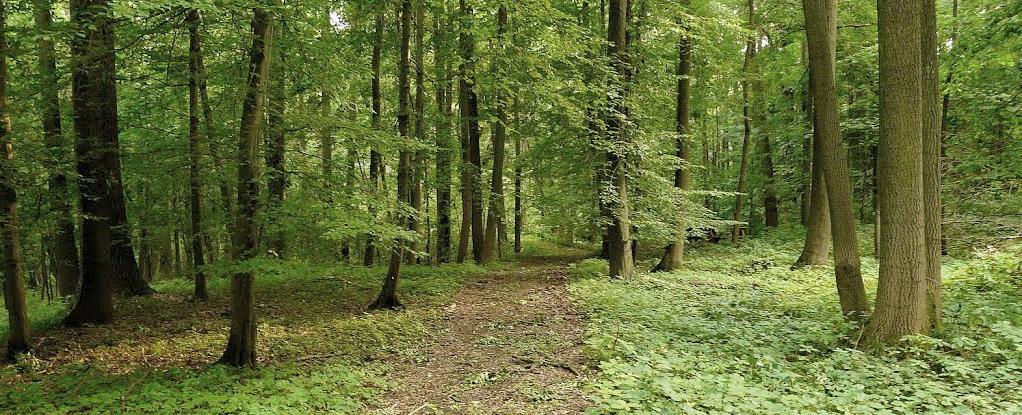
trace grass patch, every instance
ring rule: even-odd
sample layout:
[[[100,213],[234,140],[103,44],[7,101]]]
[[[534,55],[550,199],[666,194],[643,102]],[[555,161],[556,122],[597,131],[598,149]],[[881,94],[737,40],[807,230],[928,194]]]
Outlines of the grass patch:
[[[1022,285],[1022,248],[982,253],[969,260],[948,260],[945,269],[945,331],[934,337],[914,338],[878,354],[866,354],[851,347],[860,331],[841,319],[830,267],[792,271],[788,269],[800,250],[799,234],[782,231],[734,247],[726,244],[689,249],[685,271],[669,274],[644,274],[624,282],[612,282],[603,277],[579,279],[569,289],[590,315],[586,338],[586,353],[598,362],[600,371],[588,388],[596,403],[589,413],[733,414],[813,414],[1020,413],[1022,409],[1022,309],[1017,298]],[[863,270],[869,292],[874,290],[877,266],[872,258],[863,258]],[[577,276],[592,276],[596,266],[581,262]]]

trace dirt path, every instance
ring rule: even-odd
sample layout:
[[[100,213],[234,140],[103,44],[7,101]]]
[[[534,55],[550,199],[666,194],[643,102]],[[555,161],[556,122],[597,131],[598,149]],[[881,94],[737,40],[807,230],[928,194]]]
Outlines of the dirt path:
[[[445,309],[436,338],[418,358],[395,364],[392,374],[396,385],[374,413],[382,415],[405,414],[579,414],[589,405],[580,389],[588,368],[582,355],[582,318],[569,301],[566,289],[568,279],[565,260],[528,260],[509,270],[484,274],[470,280]]]

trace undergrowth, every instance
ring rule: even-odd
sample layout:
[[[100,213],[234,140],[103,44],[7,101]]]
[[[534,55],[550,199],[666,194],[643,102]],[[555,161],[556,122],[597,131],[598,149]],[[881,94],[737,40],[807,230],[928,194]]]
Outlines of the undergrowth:
[[[473,265],[415,266],[404,268],[398,294],[407,309],[401,312],[365,312],[364,307],[376,295],[386,269],[350,267],[293,261],[258,260],[245,266],[257,269],[256,292],[260,367],[255,370],[229,368],[212,364],[222,350],[228,327],[229,274],[237,268],[221,264],[209,267],[211,300],[199,303],[190,301],[191,282],[184,279],[154,283],[159,293],[149,297],[116,300],[114,323],[74,329],[56,327],[67,310],[61,303],[31,302],[36,337],[36,355],[24,357],[14,365],[0,366],[0,412],[30,414],[110,413],[363,413],[386,387],[387,358],[413,358],[418,346],[429,337],[441,303],[446,303],[468,275],[484,270]],[[4,320],[0,333],[5,337],[7,328]]]
[[[726,244],[698,247],[687,252],[685,270],[669,274],[643,274],[626,281],[609,281],[605,276],[605,262],[585,260],[574,267],[578,279],[570,289],[589,315],[586,342],[586,353],[598,362],[599,374],[589,386],[596,403],[590,414],[646,413],[677,414],[814,414],[1021,413],[1022,401],[1022,306],[1017,299],[1022,285],[1022,247],[978,253],[969,260],[946,259],[944,308],[946,328],[932,337],[909,338],[896,347],[870,354],[854,348],[860,329],[841,319],[830,267],[792,271],[788,269],[800,250],[799,232],[784,230],[734,246]],[[877,266],[873,258],[863,258],[863,271],[870,293],[874,290]]]

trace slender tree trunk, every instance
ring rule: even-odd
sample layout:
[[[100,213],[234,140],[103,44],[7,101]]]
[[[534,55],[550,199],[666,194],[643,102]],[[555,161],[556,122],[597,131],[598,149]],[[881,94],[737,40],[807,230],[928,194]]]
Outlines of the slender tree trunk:
[[[522,237],[524,225],[523,186],[523,146],[521,134],[515,134],[515,156],[514,179],[514,190],[515,194],[514,207],[514,253],[522,253]]]
[[[945,158],[946,142],[950,134],[949,112],[951,103],[950,87],[943,93],[941,108],[940,135],[941,142],[940,151],[940,158]],[[950,52],[957,48],[958,18],[959,10],[959,4],[958,0],[953,0],[952,11],[953,22],[949,51]],[[945,85],[950,86],[954,78],[956,63],[955,57],[952,55],[948,71],[945,80]],[[941,226],[941,251],[942,255],[948,255],[947,235],[943,230],[943,226]],[[943,219],[943,213],[944,209],[942,203],[942,209],[941,216]],[[940,170],[941,177],[943,177],[943,169]],[[941,327],[934,327],[938,329]]]
[[[410,43],[412,19],[412,9],[411,0],[402,0],[400,9],[399,78],[399,98],[398,125],[399,135],[406,139],[410,137],[409,128],[411,112],[410,73],[411,69],[410,54]],[[397,237],[393,242],[393,249],[389,266],[381,291],[377,299],[368,308],[373,309],[393,309],[402,307],[396,296],[396,291],[402,263],[402,257],[405,251],[403,238]],[[399,205],[409,204],[411,195],[410,184],[412,153],[402,148],[399,153],[398,181],[397,186],[397,200]],[[410,228],[410,223],[403,213],[398,213],[398,226]]]
[[[271,219],[282,217],[281,209],[284,201],[288,179],[285,168],[286,124],[285,116],[287,96],[284,72],[278,69],[269,79],[267,102],[268,120],[266,139],[265,159],[267,174],[266,184],[268,196],[266,209]],[[279,258],[284,260],[287,256],[287,248],[286,237],[280,228],[268,233],[268,247]],[[283,63],[281,51],[279,47],[275,52],[278,58],[278,65]]]
[[[878,18],[880,86],[879,199],[881,228],[878,258],[880,265],[876,309],[867,325],[864,336],[866,345],[895,342],[905,335],[928,333],[930,324],[927,296],[927,259],[924,198],[923,128],[925,114],[922,101],[924,70],[922,66],[922,23],[924,6],[919,2],[880,0],[878,4]]]
[[[800,224],[807,227],[810,225],[812,193],[812,186],[815,176],[812,168],[814,157],[813,149],[814,143],[813,134],[804,133],[802,146],[803,152],[803,157],[801,161],[801,172],[802,186],[800,194]],[[811,94],[810,87],[807,43],[804,39],[801,43],[801,51],[800,62],[805,69],[806,81],[802,86],[800,109],[802,118],[807,126],[807,131],[812,131]]]
[[[435,25],[434,38],[434,54],[435,70],[438,81],[436,85],[436,102],[437,106],[436,139],[437,153],[436,162],[437,202],[437,243],[435,253],[436,263],[440,264],[448,262],[450,258],[451,238],[451,187],[452,177],[451,162],[453,151],[450,138],[450,115],[451,111],[449,90],[451,85],[449,67],[447,59],[446,10],[446,2],[440,2],[439,7],[434,17]]]
[[[204,62],[204,55],[200,49],[196,59],[198,78],[198,88],[202,110],[203,122],[207,147],[212,163],[213,170],[217,177],[218,190],[223,203],[225,228],[227,232],[229,245],[225,251],[229,259],[233,259],[235,255],[233,248],[234,244],[232,240],[234,234],[233,223],[235,216],[235,199],[232,188],[229,182],[224,160],[220,155],[219,148],[220,144],[216,138],[212,109],[208,91],[208,84]],[[201,15],[199,20],[201,40]]]
[[[239,244],[235,249],[240,260],[244,261],[256,257],[259,244],[256,217],[258,206],[258,178],[256,174],[261,121],[264,115],[264,104],[269,72],[273,31],[269,0],[264,0],[253,8],[253,17],[251,27],[253,34],[245,95],[243,103],[239,141],[238,164],[238,210],[235,241]],[[255,275],[254,271],[242,271],[233,275],[231,287],[231,325],[229,337],[221,363],[239,367],[256,365],[256,337],[255,294],[254,289]]]
[[[192,248],[194,288],[194,299],[204,299],[208,298],[205,276],[203,269],[204,264],[204,257],[202,244],[201,211],[201,190],[202,186],[200,173],[201,157],[201,145],[199,127],[200,122],[198,57],[201,53],[201,40],[199,32],[200,16],[198,10],[192,9],[187,12],[186,18],[189,28],[189,68],[190,72],[189,83],[189,145],[190,161],[189,176],[190,198],[190,227],[189,238]]]
[[[843,314],[850,318],[857,318],[869,312],[869,305],[861,275],[855,221],[852,209],[850,178],[844,148],[840,136],[835,74],[837,17],[836,0],[813,1],[803,0],[807,32],[814,111],[814,130],[822,143],[821,151],[831,219],[832,241],[834,249],[836,283]]]
[[[52,19],[51,4],[49,0],[33,0],[35,27],[41,36],[37,36],[37,49],[40,80],[40,94],[39,105],[42,117],[44,141],[49,152],[50,171],[48,180],[50,209],[55,213],[55,222],[52,230],[56,279],[58,291],[61,296],[75,295],[78,291],[80,274],[78,250],[75,238],[75,224],[73,219],[72,208],[68,201],[67,179],[63,169],[66,159],[64,148],[64,138],[61,123],[58,78],[55,58],[54,43],[51,36],[52,28]]]
[[[372,51],[371,64],[372,77],[371,84],[371,104],[372,108],[371,121],[371,128],[375,131],[379,131],[382,113],[381,78],[381,69],[384,28],[384,5],[380,2],[375,18],[374,43]],[[370,150],[370,164],[369,168],[370,188],[371,193],[377,194],[380,188],[380,182],[384,180],[382,154],[373,146]],[[376,238],[371,232],[366,239],[363,261],[363,266],[373,266],[376,255]],[[370,203],[371,213],[376,214]]]
[[[76,169],[80,178],[78,184],[82,216],[82,273],[80,293],[76,304],[65,321],[71,325],[109,322],[113,316],[113,275],[111,219],[113,209],[109,185],[114,179],[108,153],[117,151],[112,146],[118,133],[113,26],[108,0],[75,0],[70,3],[71,21],[78,34],[71,42],[72,62],[72,99],[74,114]]]
[[[8,316],[9,332],[5,360],[14,360],[16,356],[30,351],[30,329],[21,254],[17,204],[17,194],[15,189],[16,171],[13,160],[14,154],[11,127],[10,112],[7,101],[8,73],[7,69],[6,14],[5,2],[0,2],[0,248],[2,252],[0,259],[0,270],[3,274],[3,297]]]
[[[481,131],[479,125],[478,100],[475,88],[475,73],[474,55],[475,43],[473,28],[473,11],[464,0],[460,0],[461,20],[461,29],[459,43],[463,61],[460,70],[459,95],[463,139],[467,142],[467,163],[463,163],[463,183],[465,198],[463,221],[467,218],[470,225],[470,232],[463,233],[461,244],[467,246],[467,237],[471,236],[473,260],[481,262],[484,232],[482,198],[480,139]],[[459,260],[461,256],[461,246],[459,246]],[[463,223],[462,230],[468,230]]]
[[[926,255],[927,267],[926,271],[928,310],[931,329],[942,330],[942,272],[942,236],[943,206],[941,196],[941,122],[939,64],[937,57],[938,44],[935,0],[922,0],[921,19],[921,57],[922,77],[921,81],[923,194],[924,208]]]
[[[806,238],[801,255],[794,264],[792,270],[806,266],[825,265],[828,261],[830,245],[831,231],[830,216],[822,156],[822,141],[816,137],[816,133],[814,128],[812,143],[813,147],[810,155],[812,159],[811,168],[812,173],[810,195],[810,207],[808,218]]]
[[[683,164],[674,171],[674,186],[683,192],[690,190],[690,173],[686,164],[691,160],[691,151],[689,147],[688,140],[690,133],[689,124],[690,102],[690,81],[689,76],[691,72],[691,40],[686,30],[681,36],[679,44],[679,57],[677,69],[677,79],[676,114],[675,120],[677,137],[676,142],[676,154]],[[654,267],[653,272],[673,271],[681,268],[684,254],[684,245],[686,241],[686,228],[681,210],[679,208],[675,236],[675,240],[666,247],[665,252],[659,264]]]
[[[743,78],[741,82],[743,105],[743,140],[739,170],[739,176],[736,201],[733,217],[733,221],[742,222],[742,211],[747,191],[748,169],[748,155],[752,132],[749,94],[749,76],[752,63],[756,53],[755,35],[751,35],[746,44],[745,57],[743,67]],[[750,29],[755,29],[754,20],[754,1],[749,0],[748,4],[749,12],[748,18]],[[741,235],[741,225],[735,225],[731,234],[731,242],[736,243]]]
[[[503,183],[507,117],[507,98],[498,87],[494,97],[496,115],[497,119],[492,128],[493,166],[491,180],[489,203],[482,253],[480,262],[485,264],[491,261],[496,257],[499,243],[498,238],[498,224],[503,221],[504,199]],[[506,5],[502,2],[498,8],[497,19],[496,57],[494,63],[495,79],[499,82],[506,82],[505,73],[506,58],[505,36],[507,31],[508,19]]]
[[[634,263],[631,244],[628,195],[627,161],[626,157],[628,144],[626,128],[627,110],[623,95],[626,89],[629,59],[627,55],[628,23],[630,4],[628,0],[611,0],[609,4],[608,39],[608,54],[612,67],[606,127],[607,147],[606,156],[606,186],[612,189],[614,195],[613,200],[602,200],[601,213],[608,222],[607,235],[610,278],[628,278],[634,273]]]
[[[424,54],[424,35],[425,23],[424,6],[418,1],[414,8],[414,63],[415,73],[414,124],[414,138],[419,143],[425,144],[425,126],[424,107],[425,103]],[[424,151],[418,149],[413,155],[411,175],[409,181],[410,202],[415,214],[408,218],[409,229],[422,237],[420,218],[424,218],[423,205],[424,193],[428,195],[428,189],[424,190],[426,175],[426,155]],[[410,252],[406,263],[413,265],[418,263],[418,255]],[[418,252],[420,248],[416,239],[409,242],[410,251]]]

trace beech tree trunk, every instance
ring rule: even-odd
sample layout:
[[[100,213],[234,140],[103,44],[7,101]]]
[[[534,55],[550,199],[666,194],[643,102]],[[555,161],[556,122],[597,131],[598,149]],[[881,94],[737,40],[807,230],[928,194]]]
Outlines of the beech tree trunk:
[[[0,1],[0,249],[3,253],[0,257],[0,270],[3,274],[3,297],[8,316],[9,330],[5,360],[14,360],[16,356],[30,351],[30,329],[21,254],[17,204],[17,194],[15,189],[16,171],[13,160],[14,155],[9,107],[7,101],[7,86],[8,82],[6,28],[6,4]]]
[[[878,146],[878,199],[880,215],[879,275],[875,310],[864,332],[865,344],[893,343],[906,335],[928,333],[931,319],[927,307],[927,245],[925,227],[923,161],[924,129],[922,49],[923,5],[919,2],[878,0],[880,140]]]
[[[471,237],[473,259],[479,263],[481,259],[484,233],[482,197],[480,142],[481,131],[479,125],[478,100],[475,88],[475,66],[473,57],[475,45],[473,29],[473,11],[464,0],[460,0],[461,26],[459,45],[462,57],[459,86],[459,102],[463,142],[463,152],[466,153],[463,162],[463,215],[462,234],[459,249],[459,262],[463,261],[461,253],[463,245],[467,252],[468,241],[467,237]]]
[[[287,96],[284,72],[278,70],[269,78],[267,107],[268,113],[265,156],[266,172],[267,176],[266,183],[268,196],[266,207],[271,219],[281,216],[280,209],[283,204],[288,180],[285,167],[286,125],[285,115]],[[286,238],[282,230],[277,229],[272,232],[268,232],[268,247],[279,258],[284,260],[287,256],[287,247]],[[275,51],[280,62],[284,62],[279,48]]]
[[[50,209],[54,214],[55,223],[52,232],[52,238],[57,289],[61,296],[69,296],[77,294],[79,286],[80,270],[73,211],[68,199],[67,179],[62,168],[67,160],[64,148],[64,137],[61,122],[58,79],[53,39],[48,36],[37,36],[37,49],[40,86],[39,107],[41,111],[44,141],[50,156],[48,160],[50,167],[48,183]],[[33,0],[35,27],[40,34],[49,34],[53,31],[51,4],[48,0]]]
[[[610,278],[628,278],[634,273],[634,263],[630,230],[626,149],[628,145],[626,126],[627,111],[624,96],[628,74],[628,20],[630,5],[629,0],[611,0],[609,4],[608,39],[608,57],[613,68],[609,85],[608,112],[606,116],[606,170],[604,186],[612,189],[613,198],[601,198],[601,212],[608,224],[606,239],[608,247],[609,272]]]
[[[425,23],[424,8],[421,2],[417,2],[414,8],[414,63],[415,73],[414,124],[414,138],[418,143],[425,144],[424,107],[425,103],[424,54],[424,27]],[[423,208],[424,193],[428,195],[425,180],[427,175],[426,166],[427,157],[424,151],[418,149],[412,156],[411,174],[409,180],[409,195],[411,206],[415,213],[408,218],[409,229],[422,237],[420,218],[426,218]],[[421,249],[416,239],[409,242],[411,252],[408,252],[407,264],[416,265],[419,260],[418,255],[414,253]]]
[[[200,114],[199,103],[199,78],[198,63],[201,52],[201,40],[199,32],[200,16],[198,10],[192,9],[187,12],[186,18],[189,28],[189,139],[189,156],[190,161],[189,176],[190,200],[190,227],[189,238],[192,248],[194,288],[194,299],[204,299],[208,298],[205,275],[202,269],[204,262],[201,221],[201,192],[202,186],[200,172],[202,144],[199,133]]]
[[[382,112],[381,81],[381,68],[384,28],[384,8],[382,3],[377,6],[374,34],[374,43],[372,51],[371,64],[372,77],[371,84],[371,103],[372,107],[371,122],[371,128],[375,131],[379,131]],[[370,164],[369,168],[370,190],[375,195],[380,189],[380,181],[384,180],[382,172],[382,155],[374,146],[370,151]],[[363,261],[363,266],[373,266],[376,255],[376,238],[371,232],[366,239]],[[375,212],[371,205],[371,211]]]
[[[80,293],[77,302],[66,319],[66,324],[104,323],[113,319],[113,274],[111,217],[113,213],[110,184],[115,179],[107,153],[116,152],[114,145],[118,131],[113,24],[107,0],[72,0],[70,4],[71,22],[79,36],[73,36],[71,44],[72,72],[72,99],[74,114],[76,169],[80,178],[78,184],[82,216],[82,273]]]
[[[834,250],[836,283],[843,314],[850,318],[857,318],[869,312],[869,305],[861,275],[855,221],[852,209],[850,180],[844,147],[841,141],[835,76],[837,15],[836,0],[803,0],[809,53],[814,112],[814,131],[821,142],[822,158],[831,220],[832,240]]]
[[[683,164],[674,171],[674,186],[684,192],[690,190],[690,173],[686,164],[691,161],[691,152],[688,144],[690,105],[690,81],[689,76],[691,72],[691,40],[687,32],[683,32],[679,44],[679,57],[677,69],[676,122],[676,154]],[[683,213],[679,210],[677,219],[678,225],[675,231],[675,240],[666,247],[665,252],[659,264],[653,268],[653,272],[670,272],[681,268],[684,254],[684,245],[686,241],[686,227],[684,223]]]
[[[493,124],[491,137],[493,152],[493,161],[489,202],[481,261],[478,262],[485,264],[493,260],[498,254],[499,241],[498,226],[504,219],[504,193],[503,186],[507,115],[507,99],[498,87],[494,95],[495,110],[497,121]],[[494,62],[495,79],[499,82],[506,81],[505,74],[505,66],[507,62],[505,39],[505,35],[507,31],[508,18],[506,5],[502,2],[498,8],[497,19],[496,58]]]
[[[399,73],[398,82],[399,95],[398,122],[399,135],[404,138],[410,138],[409,130],[411,115],[410,73],[411,69],[410,54],[410,43],[412,19],[412,11],[411,0],[403,0],[401,4],[400,13]],[[400,273],[404,251],[404,240],[398,236],[393,242],[393,249],[387,273],[379,296],[368,308],[373,309],[396,309],[402,306],[398,300],[396,294],[397,285]],[[398,181],[397,186],[397,200],[399,205],[409,204],[411,196],[410,184],[412,153],[402,147],[399,153]],[[398,225],[402,227],[411,226],[407,217],[400,209],[397,217]]]
[[[800,256],[794,264],[792,270],[806,266],[826,265],[829,258],[831,227],[827,193],[822,156],[822,141],[817,136],[815,128],[812,135],[811,166],[812,174],[806,239]]]
[[[749,78],[751,66],[756,53],[755,35],[751,35],[747,41],[743,69],[743,78],[741,83],[743,106],[743,138],[739,170],[739,176],[733,221],[742,222],[742,209],[746,199],[748,175],[748,155],[752,132],[750,106]],[[755,30],[754,11],[754,5],[753,0],[748,0],[748,20],[750,29]],[[736,224],[733,228],[731,234],[731,242],[735,243],[740,239],[742,226]]]
[[[451,162],[454,149],[451,145],[450,132],[451,107],[450,102],[451,96],[450,91],[451,85],[448,58],[446,12],[445,2],[441,2],[434,16],[435,26],[434,39],[434,55],[435,71],[438,82],[436,86],[436,100],[438,117],[436,123],[436,145],[438,150],[436,157],[437,207],[437,243],[435,251],[436,262],[440,264],[448,262],[450,258],[451,240],[451,187],[452,177]]]
[[[522,192],[523,188],[523,146],[521,134],[515,134],[515,156],[514,179],[514,242],[514,253],[522,253],[522,236],[524,225],[524,215],[523,196]]]
[[[942,233],[943,207],[941,195],[941,104],[939,70],[939,64],[937,56],[938,44],[935,0],[922,0],[921,33],[921,50],[922,84],[921,88],[923,188],[926,254],[927,268],[926,273],[928,308],[930,328],[937,330],[942,329],[942,271]]]
[[[249,53],[250,59],[239,136],[238,169],[238,210],[235,241],[239,244],[235,249],[240,260],[245,261],[255,257],[259,246],[256,214],[258,207],[258,178],[256,174],[261,121],[264,115],[264,106],[270,63],[272,36],[272,17],[269,12],[270,5],[268,0],[264,0],[253,9],[253,18],[251,24],[253,39]],[[225,351],[220,360],[221,363],[239,367],[256,365],[256,344],[257,326],[255,312],[254,284],[255,272],[244,271],[235,274],[232,279],[231,290],[231,328]]]

